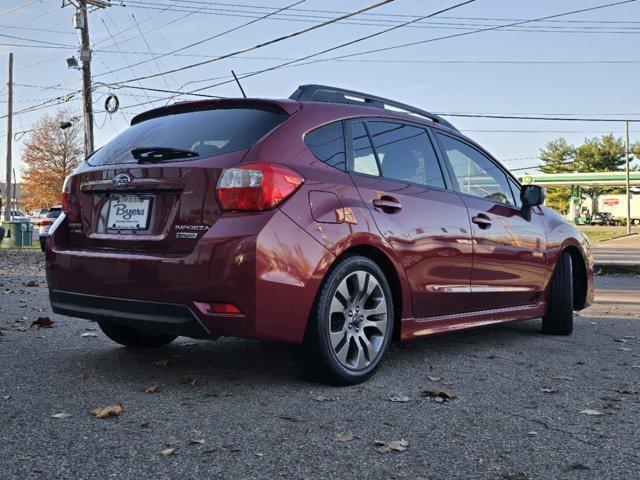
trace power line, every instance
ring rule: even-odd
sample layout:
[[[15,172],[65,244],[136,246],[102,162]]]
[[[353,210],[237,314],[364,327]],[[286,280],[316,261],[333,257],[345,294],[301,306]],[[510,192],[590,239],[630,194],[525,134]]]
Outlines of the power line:
[[[379,2],[349,13],[295,32],[285,35],[248,47],[217,57],[212,58],[163,72],[165,74],[173,73],[215,62],[244,53],[255,50],[287,40],[340,21],[366,11],[373,9],[392,2],[395,0],[384,0]],[[161,74],[154,74],[141,77],[120,81],[114,84],[123,84],[138,80],[142,80],[156,77]]]
[[[550,33],[639,33],[636,26],[611,27],[608,23],[607,26],[587,26],[575,27],[563,25],[558,26],[548,25],[537,27],[513,28],[515,29],[504,28],[500,31],[524,31]],[[189,12],[191,8],[202,8],[189,5],[173,5],[169,4],[136,0],[129,0],[128,6],[141,9],[163,9],[163,11],[184,12]],[[469,27],[486,26],[476,23],[427,22],[409,25],[407,27],[435,29],[456,29],[469,30]],[[245,18],[259,18],[255,16],[263,13],[254,11],[210,7],[204,14]],[[273,20],[294,21],[301,22],[314,22],[328,17],[324,15],[294,14],[287,13],[280,15],[274,15],[269,18]],[[382,22],[391,23],[399,21],[378,18],[375,20],[359,19],[343,23],[347,24],[377,26],[385,26]],[[245,5],[241,8],[268,9],[273,7],[249,6]],[[219,3],[195,2],[200,4],[220,6],[224,4]],[[409,14],[403,17],[416,18]],[[303,9],[295,9],[299,11],[306,11]]]
[[[300,0],[281,8],[273,12],[253,20],[216,34],[199,41],[193,43],[177,49],[170,52],[155,56],[152,59],[139,62],[133,65],[134,66],[140,65],[159,58],[174,54],[223,36],[267,18],[276,13],[286,10],[291,7],[303,3],[307,0]],[[119,71],[122,69],[116,69],[107,73],[114,73]],[[191,67],[180,67],[184,69]]]
[[[318,59],[302,63],[297,63],[305,60],[343,47],[344,44],[309,55],[300,58],[295,61],[291,61],[264,69],[242,76],[241,79],[289,66],[298,66],[324,62],[331,60],[350,58],[361,55],[421,44],[428,43],[480,33],[506,27],[556,18],[564,16],[587,12],[633,2],[637,0],[624,0],[615,3],[611,3],[552,15],[530,19],[496,27],[492,27],[434,38],[425,40],[376,49],[333,57],[326,59]],[[216,84],[194,90],[191,92],[197,92],[231,82],[227,81],[221,83]]]
[[[486,115],[484,114],[464,114],[440,112],[438,115],[454,117],[475,118],[507,119],[512,120],[530,120],[553,121],[573,121],[596,122],[623,122],[627,121],[634,122],[640,122],[640,119],[632,119],[608,118],[602,119],[604,118],[570,117],[535,116]]]

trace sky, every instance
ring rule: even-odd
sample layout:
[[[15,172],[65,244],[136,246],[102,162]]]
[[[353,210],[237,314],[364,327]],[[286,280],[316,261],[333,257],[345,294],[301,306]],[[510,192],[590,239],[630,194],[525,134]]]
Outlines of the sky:
[[[299,85],[309,83],[328,84],[392,98],[433,112],[543,116],[550,115],[640,120],[640,44],[640,1],[492,31],[468,33],[480,29],[612,3],[617,0],[477,0],[444,13],[313,58],[322,59],[414,42],[432,41],[348,58],[277,69],[241,80],[249,97],[287,98]],[[195,97],[181,96],[170,100],[171,94],[123,87],[112,83],[155,74],[230,53],[304,29],[348,11],[354,11],[380,1],[294,0],[111,0],[113,6],[89,12],[89,29],[92,42],[96,147],[103,145],[125,128],[134,115],[155,106]],[[73,6],[61,7],[61,0],[3,0],[0,4],[0,117],[6,114],[8,52],[14,52],[14,111],[37,106],[46,101],[81,89],[81,71],[67,68],[66,57],[78,56],[79,32],[72,27]],[[464,0],[396,0],[368,12],[265,47],[203,65],[126,84],[144,88],[189,91],[227,80],[232,69],[240,76],[345,43],[460,3]],[[561,135],[573,144],[610,132],[623,137],[623,122],[571,122],[447,117],[456,127],[485,147],[508,167],[521,173],[535,171],[541,146]],[[45,114],[53,115],[61,108],[67,109],[70,117],[81,117],[81,98],[78,94],[61,103],[14,115],[14,132],[28,131]],[[234,83],[201,90],[203,94],[236,97],[241,93]],[[6,118],[0,118],[0,179],[4,180]],[[120,99],[120,110],[113,114],[104,113],[104,100],[112,92]],[[20,157],[26,135],[13,143],[14,164],[20,177]],[[295,2],[290,9],[227,33],[223,33]],[[640,138],[640,123],[631,123],[631,143]]]

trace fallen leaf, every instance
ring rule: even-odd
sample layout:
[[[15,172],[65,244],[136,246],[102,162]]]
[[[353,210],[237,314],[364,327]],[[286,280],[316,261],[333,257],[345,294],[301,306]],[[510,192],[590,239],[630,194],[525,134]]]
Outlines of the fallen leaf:
[[[582,414],[584,414],[592,416],[599,416],[603,415],[603,413],[596,410],[586,409],[579,412]]]
[[[48,317],[38,317],[36,320],[31,323],[31,326],[36,326],[39,328],[47,327],[51,327],[52,326],[54,322]]]
[[[38,285],[36,281],[32,280],[29,281],[24,283],[25,286],[28,287],[37,287]]]
[[[99,336],[95,333],[91,332],[84,332],[86,333],[82,333],[80,336],[84,338],[91,337],[95,337]]]
[[[52,415],[53,418],[60,419],[64,419],[68,418],[72,416],[72,414],[68,413],[63,411],[63,412],[55,414]]]
[[[376,450],[379,452],[384,453],[403,452],[407,450],[409,443],[407,440],[401,439],[403,440],[385,441],[375,440]]]
[[[200,445],[204,445],[205,443],[205,439],[189,439],[187,443],[191,445],[197,444]]]
[[[82,372],[78,375],[78,379],[85,380],[87,377],[86,373]]]
[[[152,385],[148,387],[144,390],[145,393],[152,394],[150,393],[155,393],[159,387],[158,385]]]
[[[394,402],[403,403],[411,401],[409,400],[411,399],[407,396],[403,395],[394,395],[388,398],[389,401]]]
[[[118,416],[122,413],[123,409],[121,405],[118,404],[113,406],[99,407],[96,408],[91,411],[91,414],[95,417],[99,419],[103,419],[114,416]]]
[[[332,439],[335,441],[342,442],[348,442],[353,440],[359,437],[350,432],[334,432]]]
[[[152,366],[156,366],[163,367],[167,366],[169,364],[169,360],[167,359],[163,360],[160,360],[152,363]]]
[[[527,434],[527,435],[532,436],[537,436],[539,435],[538,432],[534,431],[529,431]]]
[[[166,449],[161,451],[160,454],[163,457],[168,457],[175,454],[176,450],[173,448],[168,448]]]
[[[454,393],[445,391],[424,390],[423,393],[424,396],[433,400],[439,403],[446,403],[450,400],[456,399],[458,397]]]

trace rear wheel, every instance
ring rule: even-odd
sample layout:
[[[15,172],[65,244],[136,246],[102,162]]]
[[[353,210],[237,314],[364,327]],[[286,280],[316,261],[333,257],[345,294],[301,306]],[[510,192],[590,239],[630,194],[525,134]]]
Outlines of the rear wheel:
[[[558,335],[571,335],[573,328],[573,280],[571,255],[567,252],[563,252],[560,256],[551,279],[549,290],[546,315],[542,318],[542,332],[547,334]]]
[[[151,348],[157,348],[162,347],[170,343],[177,338],[176,336],[163,334],[152,335],[146,334],[142,334],[138,331],[128,326],[107,322],[98,322],[99,326],[105,335],[115,342],[127,347],[144,349]]]
[[[295,347],[294,352],[298,364],[312,379],[336,384],[354,384],[364,381],[374,373],[389,345],[393,330],[394,314],[392,296],[387,280],[378,265],[366,257],[351,255],[343,258],[333,269],[325,280],[320,290],[310,317],[303,344]]]

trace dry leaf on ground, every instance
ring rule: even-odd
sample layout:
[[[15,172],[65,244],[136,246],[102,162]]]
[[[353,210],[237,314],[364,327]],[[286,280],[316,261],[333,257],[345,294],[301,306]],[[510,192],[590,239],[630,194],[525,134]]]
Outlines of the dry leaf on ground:
[[[409,443],[407,440],[401,439],[403,440],[385,441],[375,440],[376,449],[378,452],[385,453],[402,452],[407,450]]]
[[[404,403],[410,401],[410,399],[408,396],[402,395],[394,395],[388,398],[389,401],[394,402]]]
[[[592,416],[599,416],[603,415],[603,413],[599,411],[590,409],[586,409],[579,412],[582,414],[584,414]]]
[[[31,323],[31,326],[36,326],[39,328],[46,327],[50,327],[52,326],[54,322],[48,317],[39,317]]]
[[[168,457],[175,454],[176,450],[173,448],[168,448],[166,449],[161,451],[160,454],[163,457]]]
[[[113,406],[99,407],[96,408],[91,411],[91,414],[95,417],[99,419],[103,419],[114,416],[118,416],[122,413],[123,409],[121,405],[118,404]]]
[[[350,432],[334,432],[332,438],[334,441],[343,442],[348,442],[358,438],[361,438],[356,435]]]
[[[454,393],[446,391],[442,391],[424,390],[423,393],[424,396],[433,400],[440,403],[446,403],[450,400],[456,399],[458,397]]]
[[[159,387],[158,385],[152,385],[148,387],[144,390],[144,392],[149,394],[151,393],[155,393]]]
[[[72,416],[70,413],[64,412],[60,412],[62,413],[53,414],[52,417],[58,419],[64,419],[68,418]]]
[[[35,280],[31,280],[23,284],[27,287],[37,287],[38,285],[36,281]]]

